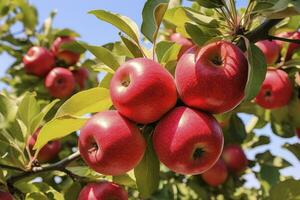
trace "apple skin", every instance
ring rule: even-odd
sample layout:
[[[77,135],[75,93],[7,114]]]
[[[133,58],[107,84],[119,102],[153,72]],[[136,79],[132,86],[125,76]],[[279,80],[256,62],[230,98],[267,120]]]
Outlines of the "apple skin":
[[[3,200],[14,200],[14,199],[10,193],[8,192],[0,191],[0,199]]]
[[[104,182],[100,183],[90,183],[85,186],[80,192],[77,200],[128,200],[128,195],[126,191],[120,186],[114,183]]]
[[[211,43],[199,49],[195,47],[186,52],[180,59],[177,65],[175,73],[175,79],[179,95],[182,101],[187,105],[191,107],[200,109],[214,114],[221,113],[231,110],[240,103],[244,96],[244,91],[247,80],[248,68],[246,59],[241,50],[235,45],[225,41],[220,41]],[[217,58],[221,59],[224,64],[220,65],[213,64],[212,60]]]
[[[135,124],[120,114],[116,111],[107,111],[96,114],[90,119],[88,121],[81,130],[78,142],[79,149],[81,156],[92,169],[104,175],[119,175],[127,172],[134,168],[139,163],[142,158],[146,148],[146,143],[139,130]]]
[[[296,50],[300,48],[300,44],[294,43],[289,43],[289,44],[285,60],[286,61],[290,60],[292,58],[293,54]],[[290,37],[290,39],[292,39],[299,40],[300,38],[300,32],[297,31],[293,33]]]
[[[110,84],[110,92],[113,104],[120,113],[135,122],[143,124],[151,123],[159,119],[168,111],[175,106],[177,98],[177,93],[174,79],[171,74],[158,63],[145,58],[137,58],[128,61],[121,65],[116,72],[113,77]]]
[[[219,159],[213,166],[202,174],[201,175],[202,179],[209,185],[215,187],[220,185],[224,183],[226,180],[228,176],[228,171],[224,161],[221,159]]]
[[[23,58],[24,68],[27,74],[30,74],[35,75],[41,77],[45,76],[53,67],[55,64],[55,60],[54,55],[50,51],[45,48],[36,46],[32,47],[31,47]]]
[[[295,32],[282,32],[275,35],[278,37],[285,38],[290,38],[293,34]],[[279,46],[281,50],[284,46],[284,43],[286,42],[279,40],[273,40],[275,41],[278,46],[279,44]]]
[[[80,55],[81,54],[66,50],[60,50],[60,49],[62,45],[76,41],[75,38],[68,36],[62,36],[57,38],[56,38],[51,47],[51,50],[58,59],[63,61],[68,65],[73,65],[77,63],[80,57]]]
[[[50,161],[55,158],[58,154],[61,148],[61,144],[57,139],[56,141],[52,141],[45,145],[40,151],[37,158],[40,163],[44,163]],[[38,128],[33,135],[30,136],[28,140],[28,145],[30,150],[32,150],[36,142],[37,137],[40,132],[41,128]]]
[[[300,137],[300,128],[297,128],[296,131],[296,135],[299,139]]]
[[[279,108],[288,104],[292,96],[293,89],[287,73],[282,70],[273,68],[268,68],[267,72],[266,77],[255,100],[257,104],[264,108],[269,109]]]
[[[180,52],[178,54],[178,59],[189,49],[195,45],[191,42],[192,41],[184,37],[179,33],[174,33],[169,36],[170,41],[174,42],[182,46]]]
[[[218,123],[212,115],[183,106],[175,108],[162,118],[155,129],[153,136],[153,145],[159,160],[167,167],[171,170],[180,174],[186,174],[193,175],[202,173],[212,167],[221,155],[224,141],[222,131]]]
[[[77,69],[73,71],[72,71],[76,82],[79,86],[80,90],[82,90],[86,88],[86,83],[89,77],[89,72],[86,68],[82,67],[78,69]]]
[[[52,70],[49,73],[46,77],[45,82],[45,86],[51,96],[58,98],[64,98],[69,96],[73,93],[76,84],[75,79],[71,71],[67,69],[61,67],[57,67]]]
[[[274,64],[278,59],[281,51],[280,46],[274,41],[267,40],[263,40],[256,43],[255,42],[256,47],[257,45],[263,53],[266,59],[267,64],[270,65]]]
[[[232,172],[236,174],[240,174],[240,173],[244,172],[248,165],[248,161],[246,156],[243,150],[239,145],[238,145],[233,144],[225,146],[223,152],[222,157],[228,169]]]

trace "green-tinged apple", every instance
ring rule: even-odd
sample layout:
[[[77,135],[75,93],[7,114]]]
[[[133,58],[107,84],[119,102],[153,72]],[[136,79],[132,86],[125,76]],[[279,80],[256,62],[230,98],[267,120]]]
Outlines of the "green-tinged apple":
[[[113,103],[116,109],[123,115],[135,122],[143,124],[151,123],[158,120],[168,111],[175,106],[177,98],[177,93],[174,80],[171,74],[158,63],[146,58],[137,58],[135,59],[131,59],[120,66],[112,78],[110,85],[110,92]]]
[[[248,161],[246,156],[242,148],[238,145],[230,144],[232,145],[227,145],[224,149],[222,155],[222,157],[228,169],[232,172],[236,174],[240,174],[241,173],[246,169],[248,165]]]
[[[214,165],[221,155],[224,141],[222,131],[219,124],[212,115],[186,107],[178,107],[172,110],[162,118],[156,127],[153,136],[153,143],[155,151],[160,161],[166,166],[173,171],[182,174],[198,174],[202,173]]]
[[[65,98],[70,96],[73,92],[75,88],[76,82],[75,84],[75,79],[71,71],[65,68],[57,67],[53,69],[52,69],[46,77],[45,82],[45,86],[51,96],[58,98]]]
[[[48,50],[47,49],[42,47],[34,46],[35,47],[31,47],[23,58],[24,68],[26,72],[26,73],[34,75],[41,77],[45,76],[53,67],[55,63],[55,59],[53,54]]]
[[[186,52],[180,59],[176,67],[175,78],[178,91],[180,98],[186,105],[212,113],[222,113],[230,110],[237,106],[240,103],[244,96],[244,91],[247,80],[248,68],[247,61],[242,51],[238,47],[231,43],[224,41],[219,41],[208,44],[200,49],[195,47]]]
[[[99,183],[88,183],[80,192],[77,200],[128,200],[128,195],[126,191],[120,186],[114,183],[106,182],[103,182]]]
[[[86,68],[82,67],[78,69],[77,69],[73,71],[72,71],[75,78],[75,80],[78,85],[80,89],[81,90],[82,90],[86,88],[86,84],[89,77],[89,72]]]
[[[288,104],[292,96],[293,89],[287,73],[280,69],[272,68],[269,67],[267,71],[266,77],[255,100],[257,104],[264,108],[269,109],[279,108]]]
[[[135,124],[120,114],[116,111],[107,111],[96,114],[92,117],[88,121],[81,130],[78,142],[78,144],[81,156],[85,161],[89,167],[102,174],[107,175],[119,175],[127,172],[134,168],[139,163],[142,158],[146,148],[146,143],[139,130]]]
[[[228,171],[224,161],[221,159],[219,159],[213,166],[202,174],[201,175],[202,179],[209,185],[215,187],[220,185],[224,183],[226,180],[228,176]]]
[[[77,63],[80,57],[80,54],[69,50],[62,49],[62,46],[68,44],[73,43],[75,40],[76,42],[75,38],[68,36],[63,36],[56,38],[51,47],[52,52],[53,52],[57,59],[62,61],[66,64],[69,65],[73,65]]]
[[[55,158],[58,154],[61,148],[61,143],[57,140],[53,141],[51,141],[46,144],[40,151],[37,158],[40,163],[44,163],[50,161]],[[36,142],[38,135],[40,132],[41,128],[38,128],[33,135],[30,136],[28,142],[29,150],[30,148],[31,152]]]
[[[263,53],[265,57],[267,64],[270,65],[274,64],[278,59],[280,54],[281,50],[280,46],[274,41],[266,40],[262,40],[264,41],[260,41],[254,44],[260,48],[260,49]]]

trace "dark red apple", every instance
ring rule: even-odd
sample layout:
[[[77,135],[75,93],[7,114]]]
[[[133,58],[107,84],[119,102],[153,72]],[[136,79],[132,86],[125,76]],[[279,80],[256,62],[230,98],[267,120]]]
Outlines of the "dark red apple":
[[[117,70],[112,79],[110,85],[110,92],[113,103],[116,108],[120,113],[133,121],[144,124],[151,123],[159,119],[168,111],[175,106],[177,98],[176,86],[173,78],[171,74],[158,63],[145,58],[136,58],[126,62]]]
[[[290,43],[288,47],[288,50],[287,51],[285,60],[287,61],[291,59],[296,50],[300,48],[300,44],[294,43]],[[290,39],[300,40],[300,32],[296,31],[298,32],[294,32],[290,37]]]
[[[211,43],[201,48],[200,50],[195,47],[186,52],[180,59],[176,67],[175,78],[178,91],[182,100],[186,105],[212,113],[222,113],[230,110],[237,106],[240,103],[244,96],[244,91],[247,80],[248,66],[246,59],[241,50],[233,44],[225,41],[219,41],[217,42]]]
[[[222,157],[228,169],[233,172],[237,174],[239,174],[243,172],[247,167],[248,165],[248,161],[246,156],[243,150],[240,146],[232,144],[227,146],[226,146],[223,151]]]
[[[279,57],[281,50],[279,45],[274,41],[267,40],[263,40],[256,43],[256,47],[257,45],[263,53],[265,57],[267,64],[270,65],[275,63]]]
[[[34,46],[35,47],[31,47],[27,53],[23,58],[24,67],[26,72],[26,73],[34,75],[41,77],[45,76],[53,67],[55,63],[55,59],[53,54],[48,50],[47,49],[42,47]]]
[[[58,59],[63,61],[68,65],[73,65],[77,63],[80,57],[80,54],[69,50],[65,50],[61,49],[62,45],[64,45],[76,41],[75,38],[68,36],[63,36],[56,38],[51,47],[51,49],[54,54]]]
[[[51,96],[58,98],[64,98],[70,96],[73,92],[75,88],[75,79],[71,71],[67,69],[59,67],[57,67],[50,71],[45,80],[45,86]]]
[[[100,183],[90,183],[88,184],[81,190],[77,200],[128,200],[128,195],[126,191],[120,186],[114,183],[104,182]]]
[[[37,158],[39,162],[43,163],[46,162],[50,161],[55,158],[58,154],[61,148],[61,146],[60,142],[56,140],[57,141],[52,141],[45,145],[40,151]],[[35,144],[37,137],[40,132],[41,128],[38,128],[33,135],[30,136],[28,141],[29,149],[32,150]]]
[[[192,41],[184,37],[179,33],[174,33],[170,35],[170,41],[177,43],[177,44],[181,45],[181,49],[178,55],[178,59],[179,58],[189,49],[195,45],[191,42]]]
[[[177,107],[162,118],[155,129],[153,137],[153,143],[155,151],[160,161],[166,166],[173,171],[182,174],[200,174],[212,167],[216,161],[217,161],[221,154],[223,146],[223,135],[220,126],[213,116],[209,114],[186,107]]]
[[[291,99],[293,90],[292,85],[288,77],[288,74],[282,70],[273,68],[268,68],[267,72],[266,77],[256,98],[256,103],[264,108],[268,109],[272,109],[281,107],[287,105],[290,100]]]
[[[297,128],[296,131],[296,135],[299,139],[300,137],[300,128]]]
[[[105,111],[107,112],[102,112],[95,115],[87,122],[80,132],[79,141],[78,139],[80,154],[89,167],[102,174],[109,175],[120,175],[134,168],[142,158],[145,151],[146,145],[145,141],[136,125],[132,122],[115,111]]]
[[[215,165],[206,171],[202,174],[201,175],[202,179],[209,185],[215,187],[224,183],[226,180],[228,176],[228,171],[224,161],[221,159],[219,159],[215,164]]]
[[[0,191],[0,200],[14,200],[14,199],[10,193],[2,191]]]
[[[86,88],[86,83],[89,77],[89,72],[86,68],[82,67],[78,69],[77,69],[73,71],[72,71],[75,78],[76,83],[79,85],[80,90],[82,90]]]

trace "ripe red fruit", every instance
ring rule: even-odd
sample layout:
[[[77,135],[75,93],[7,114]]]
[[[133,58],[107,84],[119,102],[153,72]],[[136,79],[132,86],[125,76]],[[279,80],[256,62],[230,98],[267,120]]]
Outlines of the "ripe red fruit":
[[[158,63],[145,58],[137,58],[126,62],[117,70],[112,79],[110,85],[110,92],[113,103],[116,108],[121,114],[134,121],[140,123],[145,124],[153,122],[159,119],[176,104],[177,96],[176,88],[174,80],[171,74]]]
[[[50,71],[45,80],[45,86],[51,95],[52,96],[58,98],[64,98],[70,96],[73,92],[75,88],[75,79],[71,71],[67,69],[59,67],[57,67]]]
[[[226,180],[228,176],[228,171],[224,161],[221,159],[219,159],[215,164],[215,165],[206,171],[202,174],[201,175],[202,178],[208,185],[216,187],[217,186],[223,184]]]
[[[178,91],[181,98],[186,105],[213,113],[222,113],[231,110],[240,103],[244,96],[244,89],[247,81],[248,67],[246,59],[241,50],[235,45],[225,41],[219,41],[207,45],[200,49],[192,48],[181,57],[176,67],[175,78]]]
[[[81,191],[79,195],[77,200],[128,200],[128,196],[126,191],[121,187],[118,185],[114,183],[104,182],[100,183],[90,183],[85,186]]]
[[[52,141],[45,145],[40,151],[37,158],[39,162],[43,163],[46,162],[50,161],[56,157],[59,152],[61,148],[61,144],[60,142],[56,140],[57,141]],[[40,132],[41,128],[38,128],[33,135],[30,136],[28,141],[29,149],[32,150],[36,142],[37,137]]]
[[[231,144],[225,147],[223,151],[222,157],[228,169],[233,172],[237,174],[241,173],[247,168],[248,162],[247,158],[243,150],[240,146]]]
[[[299,139],[300,137],[300,128],[297,128],[296,130],[296,134]]]
[[[173,171],[182,174],[198,174],[202,173],[211,167],[218,159],[222,151],[223,145],[223,136],[222,131],[218,123],[212,115],[186,107],[177,107],[161,119],[155,129],[153,137],[153,143],[156,154],[161,162]]]
[[[73,74],[75,78],[76,83],[79,85],[80,89],[81,90],[85,89],[87,80],[88,80],[89,76],[89,72],[86,68],[82,67],[78,69],[73,71]]]
[[[291,98],[293,89],[287,73],[279,69],[272,68],[268,68],[267,72],[266,77],[256,98],[256,103],[261,106],[267,109],[272,109],[281,107],[287,105]]]
[[[52,52],[53,52],[58,59],[63,61],[68,65],[73,65],[77,63],[80,57],[80,54],[78,53],[67,50],[62,50],[61,47],[66,44],[76,41],[75,38],[68,36],[64,36],[56,38],[51,47]]]
[[[3,200],[13,200],[13,198],[11,194],[7,192],[1,191],[0,192],[0,199]]]
[[[288,39],[289,38],[293,35],[293,32],[282,32],[278,34],[276,34],[277,37],[286,38]],[[284,43],[286,42],[279,40],[275,40],[276,44],[279,45],[279,46],[281,50],[284,46]]]
[[[146,145],[145,141],[136,125],[121,115],[116,111],[105,111],[107,112],[102,112],[95,115],[89,120],[81,130],[78,142],[79,142],[79,148],[81,156],[90,167],[101,174],[110,175],[120,175],[134,168],[142,158],[145,151]]]
[[[294,43],[289,43],[288,49],[287,51],[285,60],[287,61],[291,59],[296,50],[300,48],[300,44]],[[298,32],[294,32],[290,37],[290,39],[292,39],[299,40],[300,38],[300,32],[296,31]]]
[[[186,51],[192,47],[193,47],[193,43],[188,39],[184,37],[179,33],[174,33],[170,35],[170,40],[182,46],[180,51],[178,55],[178,58],[180,58]]]
[[[274,64],[277,60],[280,54],[280,52],[281,50],[279,45],[274,41],[267,40],[263,40],[256,43],[256,47],[257,45],[263,53],[266,59],[267,64],[269,65]]]
[[[23,58],[24,67],[26,72],[26,73],[42,77],[43,76],[45,76],[53,67],[55,63],[55,59],[53,54],[45,48],[41,47],[36,46],[32,47],[31,47],[27,53]]]

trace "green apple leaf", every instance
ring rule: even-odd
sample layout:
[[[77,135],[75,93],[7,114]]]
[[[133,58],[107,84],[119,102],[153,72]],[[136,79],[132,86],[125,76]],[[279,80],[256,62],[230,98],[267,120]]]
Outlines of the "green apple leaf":
[[[107,110],[112,106],[112,102],[110,97],[109,90],[105,88],[96,87],[96,88],[89,89],[81,92],[77,93],[67,100],[58,110],[55,117],[60,117],[65,115],[80,116],[91,113],[100,112],[106,110]]]
[[[83,54],[86,50],[86,48],[84,48],[81,44],[76,41],[71,41],[73,42],[69,42],[61,45],[59,49],[59,51],[63,51],[66,50],[71,51],[75,53]]]
[[[159,162],[153,148],[151,133],[145,131],[145,136],[147,140],[147,148],[143,158],[139,164],[135,167],[134,172],[136,180],[137,187],[140,194],[143,198],[149,198],[153,192],[157,190],[159,185],[159,173],[160,167]]]
[[[258,47],[253,44],[248,44],[247,47],[248,68],[248,77],[245,89],[245,96],[244,101],[249,101],[256,97],[265,78],[267,70],[267,66],[265,58],[262,52]]]
[[[299,161],[300,159],[300,144],[298,143],[294,143],[296,144],[284,144],[283,147],[287,149],[295,155],[298,159]]]
[[[160,63],[164,65],[169,62],[173,61],[177,61],[178,57],[178,55],[181,49],[181,45],[180,45],[176,43],[174,43],[171,47],[167,49],[160,61]]]
[[[66,36],[77,37],[81,37],[79,36],[81,35],[76,32],[70,29],[66,28],[65,29],[61,29],[55,32],[55,37]]]
[[[18,109],[16,102],[12,99],[6,95],[2,93],[0,93],[0,129],[4,128],[9,126],[9,123],[12,123],[16,118],[17,113]]]
[[[139,31],[138,27],[135,22],[134,22],[130,19],[127,17],[117,14],[103,10],[93,10],[88,13],[91,14],[92,14],[101,20],[102,20],[111,24],[118,28],[118,29],[126,34],[138,44],[139,44]]]
[[[131,40],[124,36],[120,35],[122,41],[133,56],[134,57],[136,58],[143,57],[143,53],[139,46]]]
[[[157,58],[160,64],[162,58],[166,52],[174,43],[175,42],[167,41],[162,41],[158,43],[157,44],[155,50]]]
[[[122,175],[114,176],[113,177],[112,181],[118,184],[124,185],[127,186],[136,188],[137,187],[135,178],[134,173],[134,171],[132,170],[127,173]]]
[[[49,142],[66,136],[75,131],[79,130],[85,123],[88,119],[84,118],[74,117],[76,116],[64,115],[66,116],[61,116],[50,121],[45,124],[41,129],[36,141],[34,148],[36,151],[36,149],[40,150],[43,146]]]
[[[270,199],[273,200],[281,200],[285,199],[292,200],[299,200],[300,198],[300,189],[299,191],[300,185],[300,181],[298,180],[289,179],[279,183],[273,186],[270,191]]]
[[[106,48],[99,46],[94,46],[86,44],[87,43],[80,42],[81,45],[89,51],[98,59],[106,65],[114,70],[115,70],[120,66],[120,62],[119,64],[117,57],[113,55],[111,51],[110,51]]]
[[[168,7],[168,4],[169,0],[147,0],[147,1],[144,6],[142,15],[143,17],[143,22],[141,28],[142,32],[149,41],[154,42],[156,39],[159,28],[164,15]]]
[[[22,14],[21,16],[22,22],[23,22],[25,27],[28,30],[26,31],[30,31],[29,33],[35,32],[34,31],[37,24],[38,24],[37,11],[35,7],[30,5],[26,0],[15,0],[14,3],[18,5],[20,9]]]
[[[240,144],[246,139],[247,135],[244,123],[243,122],[239,116],[235,114],[230,117],[230,122],[229,120],[230,125],[228,129],[229,130],[224,131],[224,135],[225,139],[228,143],[235,143]]]
[[[204,7],[207,8],[220,8],[224,6],[224,1],[220,0],[194,0],[192,1],[196,1],[199,5]]]
[[[198,25],[194,23],[187,22],[186,24],[185,22],[185,28],[186,32],[190,35],[191,38],[194,43],[200,45],[198,46],[202,46],[205,44],[209,41],[213,39],[218,36],[218,31],[215,29],[210,28],[200,25]]]
[[[291,164],[283,158],[272,155],[270,151],[269,150],[263,153],[260,153],[255,156],[256,157],[256,161],[260,164],[262,164],[279,168],[283,168],[291,166]]]

